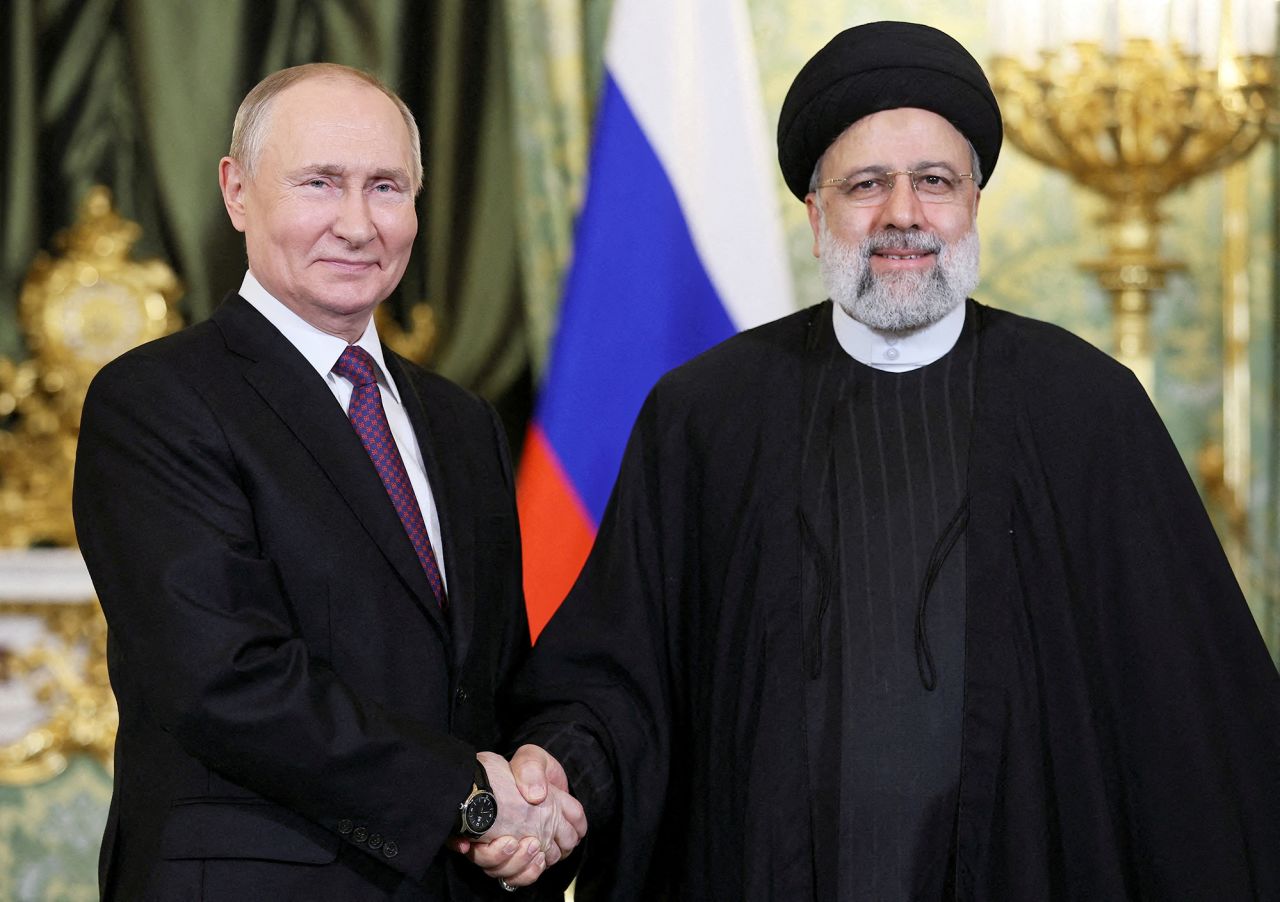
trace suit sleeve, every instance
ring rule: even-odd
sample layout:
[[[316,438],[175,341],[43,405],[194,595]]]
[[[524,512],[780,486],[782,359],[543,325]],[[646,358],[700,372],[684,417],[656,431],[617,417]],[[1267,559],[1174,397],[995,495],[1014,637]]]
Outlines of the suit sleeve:
[[[92,383],[84,409],[75,475],[74,510],[78,536],[110,627],[114,681],[126,680],[133,699],[140,698],[148,718],[176,740],[186,752],[227,779],[337,832],[346,819],[361,817],[395,844],[396,854],[370,850],[382,863],[419,877],[441,849],[455,821],[457,804],[469,791],[475,751],[465,743],[357,697],[306,645],[294,624],[288,593],[274,564],[261,553],[245,479],[216,416],[197,389],[161,361],[136,352],[106,367]]]

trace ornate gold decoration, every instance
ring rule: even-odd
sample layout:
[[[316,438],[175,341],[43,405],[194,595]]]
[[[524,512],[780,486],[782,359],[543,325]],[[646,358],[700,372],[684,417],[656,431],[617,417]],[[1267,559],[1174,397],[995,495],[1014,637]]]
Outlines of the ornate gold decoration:
[[[386,304],[380,304],[375,311],[375,320],[380,338],[397,353],[410,360],[425,364],[433,350],[437,334],[434,311],[430,305],[420,301],[409,309],[409,324],[406,329],[395,319]]]
[[[77,603],[0,602],[0,616],[25,616],[38,618],[46,629],[43,640],[27,652],[8,652],[0,661],[0,676],[7,680],[23,679],[31,685],[36,698],[48,711],[48,720],[17,741],[0,747],[0,784],[29,784],[45,781],[66,770],[69,754],[88,753],[109,769],[119,717],[109,683],[105,653],[106,625],[97,601]]]
[[[129,254],[141,231],[138,225],[119,216],[112,208],[109,190],[96,186],[84,198],[76,223],[54,240],[62,253],[55,258],[42,253],[32,266],[20,297],[19,321],[33,358],[18,362],[0,358],[0,547],[23,547],[38,543],[74,545],[70,502],[71,480],[80,413],[89,381],[103,364],[133,346],[173,331],[180,323],[173,306],[181,291],[174,272],[160,260],[130,261]]]
[[[1250,546],[1248,501],[1252,471],[1250,336],[1251,331],[1249,293],[1248,240],[1249,173],[1247,163],[1241,162],[1229,167],[1224,177],[1222,274],[1223,384],[1221,437],[1206,444],[1196,456],[1200,482],[1219,515],[1219,530],[1225,548],[1242,583],[1248,586],[1253,576],[1252,550]]]
[[[1103,195],[1109,204],[1105,222],[1110,252],[1103,260],[1086,263],[1113,297],[1116,356],[1133,370],[1150,390],[1153,380],[1149,318],[1153,293],[1163,287],[1165,274],[1182,266],[1158,254],[1158,204],[1163,196],[1199,176],[1243,157],[1263,136],[1274,100],[1275,70],[1271,54],[1223,55],[1220,66],[1174,42],[1166,44],[1147,38],[1127,38],[1110,52],[1097,42],[1077,42],[1060,49],[1041,50],[1036,61],[998,55],[991,62],[993,88],[999,96],[1007,135],[1022,151]]]

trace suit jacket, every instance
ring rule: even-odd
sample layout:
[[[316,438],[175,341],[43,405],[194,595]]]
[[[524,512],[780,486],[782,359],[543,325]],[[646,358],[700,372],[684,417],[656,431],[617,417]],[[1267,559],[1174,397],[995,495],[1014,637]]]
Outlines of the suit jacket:
[[[498,746],[502,691],[530,643],[522,596],[512,474],[503,431],[484,401],[388,352],[386,357],[422,449],[441,521],[450,603],[438,608],[414,550],[360,441],[325,383],[286,339],[244,300],[232,294],[208,321],[133,350],[105,367],[90,386],[83,415],[75,479],[74,512],[79,539],[107,619],[110,676],[120,709],[112,803],[100,859],[101,891],[106,899],[504,899],[498,884],[443,847],[471,785],[475,751]]]

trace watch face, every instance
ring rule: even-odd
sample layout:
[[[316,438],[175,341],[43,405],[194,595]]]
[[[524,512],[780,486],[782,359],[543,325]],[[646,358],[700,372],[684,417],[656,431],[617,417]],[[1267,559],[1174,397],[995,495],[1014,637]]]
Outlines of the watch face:
[[[491,828],[496,820],[497,814],[497,808],[494,796],[487,792],[482,791],[475,794],[473,798],[468,802],[465,813],[466,823],[470,832],[476,835],[483,834]]]

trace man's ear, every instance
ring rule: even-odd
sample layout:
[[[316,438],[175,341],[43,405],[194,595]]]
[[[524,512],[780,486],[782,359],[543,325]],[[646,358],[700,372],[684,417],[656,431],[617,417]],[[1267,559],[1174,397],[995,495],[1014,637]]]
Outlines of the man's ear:
[[[816,193],[810,192],[805,198],[806,209],[814,239],[812,253],[815,258],[820,257],[819,246],[819,238],[823,213],[818,205]]]
[[[247,177],[240,163],[225,155],[219,162],[219,183],[225,206],[234,227],[241,232],[245,232],[245,196],[247,189]]]

